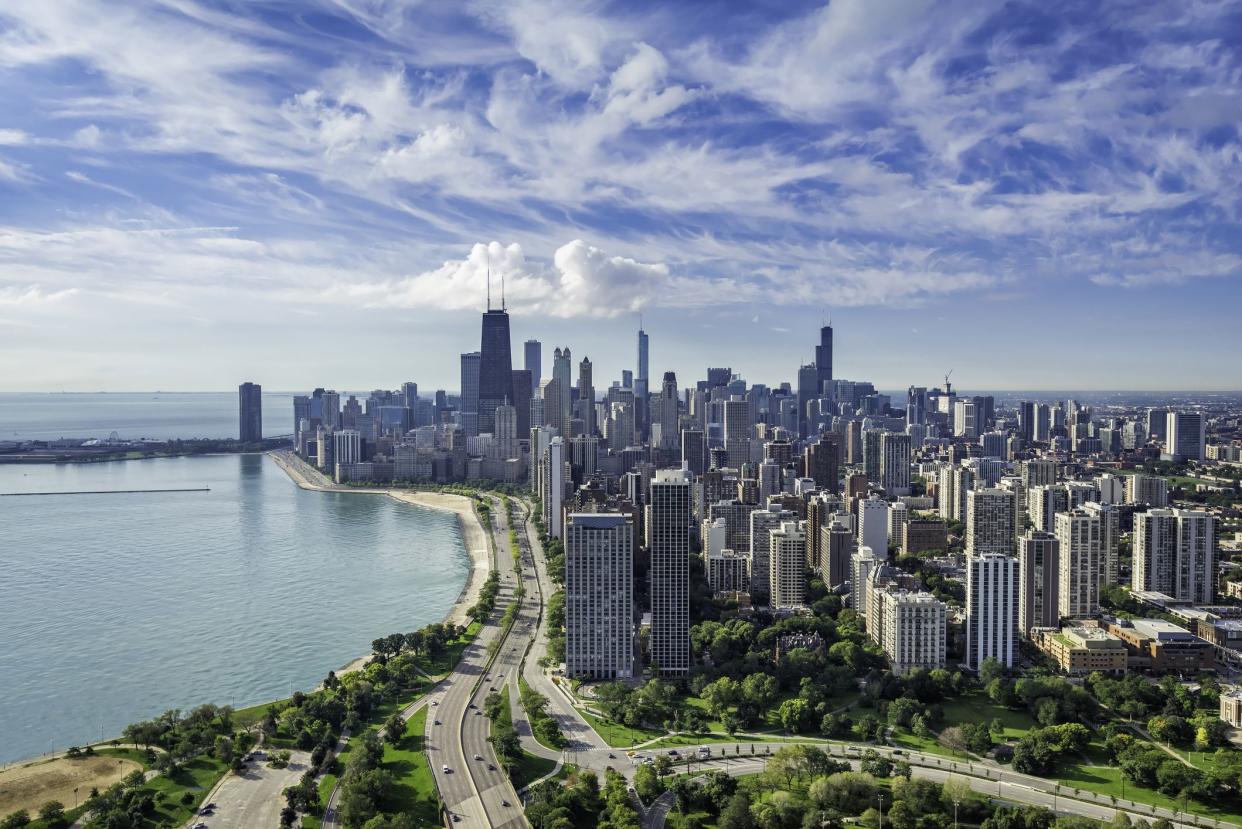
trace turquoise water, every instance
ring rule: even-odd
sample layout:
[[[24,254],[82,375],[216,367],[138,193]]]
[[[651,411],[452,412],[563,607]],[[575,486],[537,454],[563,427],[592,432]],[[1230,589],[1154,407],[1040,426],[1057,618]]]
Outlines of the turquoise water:
[[[326,673],[367,652],[373,638],[442,620],[461,590],[470,566],[455,516],[375,495],[300,491],[274,462],[262,455],[231,455],[79,465],[0,466],[0,492],[209,487],[211,492],[110,495],[0,497],[0,763],[117,734],[128,722],[208,701],[242,707],[314,687]]]

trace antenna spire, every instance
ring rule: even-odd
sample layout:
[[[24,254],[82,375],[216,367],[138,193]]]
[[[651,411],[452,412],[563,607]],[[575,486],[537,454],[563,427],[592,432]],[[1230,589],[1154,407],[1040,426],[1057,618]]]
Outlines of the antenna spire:
[[[487,276],[487,311],[491,312],[490,286],[491,288],[490,275],[490,245],[485,246],[485,250],[487,258],[486,272]]]
[[[503,269],[500,275],[501,283],[501,291],[502,311],[506,310],[505,295],[505,275]]]

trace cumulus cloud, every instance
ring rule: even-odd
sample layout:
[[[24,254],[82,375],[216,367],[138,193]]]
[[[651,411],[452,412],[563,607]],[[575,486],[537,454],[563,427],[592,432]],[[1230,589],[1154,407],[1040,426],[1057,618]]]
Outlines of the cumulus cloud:
[[[372,307],[432,308],[451,310],[477,309],[485,303],[489,288],[493,306],[499,306],[503,297],[507,306],[516,311],[538,313],[561,317],[612,317],[659,303],[662,293],[671,287],[669,268],[661,263],[643,263],[627,257],[611,256],[581,240],[573,240],[555,251],[550,265],[528,260],[520,244],[475,244],[466,258],[446,262],[438,268],[399,279],[375,283],[335,285],[326,291],[327,298],[351,300]]]

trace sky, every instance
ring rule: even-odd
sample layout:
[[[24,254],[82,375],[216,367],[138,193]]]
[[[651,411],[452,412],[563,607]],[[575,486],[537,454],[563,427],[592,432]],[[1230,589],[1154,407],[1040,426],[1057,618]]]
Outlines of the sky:
[[[821,322],[836,328],[835,375],[891,388],[938,384],[949,369],[961,389],[1240,389],[1242,237],[1242,4],[1235,2],[1011,2],[888,0],[689,2],[250,0],[5,0],[0,6],[0,390],[220,390],[250,379],[272,389],[459,387],[458,353],[477,349],[489,271],[496,305],[502,276],[517,356],[526,337],[543,340],[545,377],[556,345],[593,360],[597,388],[634,366],[638,316],[651,338],[651,373],[673,370],[689,386],[711,366],[730,366],[753,382],[789,382],[812,356]]]

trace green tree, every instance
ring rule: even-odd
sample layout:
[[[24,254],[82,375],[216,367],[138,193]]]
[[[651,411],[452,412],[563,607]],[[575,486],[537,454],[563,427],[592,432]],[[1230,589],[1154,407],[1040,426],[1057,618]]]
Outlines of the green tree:
[[[51,800],[43,804],[40,808],[38,813],[40,819],[48,829],[55,829],[67,825],[68,822],[65,813],[64,805],[60,801]]]

